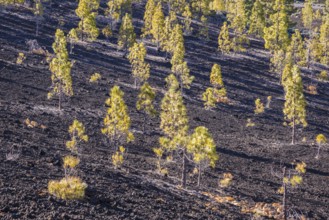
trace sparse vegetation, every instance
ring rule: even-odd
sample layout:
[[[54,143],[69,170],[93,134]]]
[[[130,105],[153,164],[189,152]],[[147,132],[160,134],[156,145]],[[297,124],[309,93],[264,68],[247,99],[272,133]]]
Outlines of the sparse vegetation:
[[[89,82],[93,83],[97,83],[102,77],[101,78],[101,74],[97,73],[95,73],[91,75]]]
[[[328,163],[327,136],[328,127],[326,111],[328,106],[329,30],[329,0],[307,0],[300,2],[289,0],[111,0],[104,1],[94,0],[63,1],[55,0],[0,0],[0,128],[1,152],[5,160],[0,160],[0,219],[137,219],[161,218],[166,219],[246,219],[250,218],[289,219],[328,219],[328,212],[322,205],[327,203],[329,190],[325,186]],[[58,99],[59,112],[52,102],[44,100],[48,92],[48,99]],[[306,162],[310,167],[306,176]]]

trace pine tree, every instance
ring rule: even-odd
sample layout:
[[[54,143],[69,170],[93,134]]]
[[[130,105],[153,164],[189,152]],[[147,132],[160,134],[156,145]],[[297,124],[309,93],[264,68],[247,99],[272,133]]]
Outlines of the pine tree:
[[[303,92],[303,86],[302,79],[300,75],[300,71],[297,65],[294,65],[292,69],[291,74],[287,79],[285,88],[285,102],[283,112],[285,116],[285,120],[289,121],[292,128],[292,144],[296,143],[295,142],[295,129],[296,125],[302,124],[304,127],[307,126],[306,117],[306,101]]]
[[[132,74],[135,80],[135,88],[137,88],[137,83],[138,85],[142,83],[148,79],[150,75],[150,65],[147,63],[145,63],[145,59],[147,51],[143,43],[135,43],[129,50],[130,52],[128,56],[128,58],[131,64],[132,68]]]
[[[309,29],[310,30],[312,29],[312,25],[314,18],[314,14],[312,4],[313,0],[306,0],[304,4],[304,6],[302,10],[302,20],[305,28]]]
[[[161,39],[163,37],[164,21],[164,15],[162,11],[162,7],[161,2],[159,2],[156,7],[152,18],[152,27],[150,31],[151,35],[152,34],[154,42],[157,44],[157,49],[159,52]]]
[[[151,34],[152,25],[152,21],[155,10],[155,5],[154,0],[148,0],[146,6],[145,5],[144,22],[144,26],[142,30],[143,34],[143,35],[141,36],[146,37]]]
[[[306,52],[304,44],[304,42],[298,29],[296,29],[294,34],[292,35],[290,44],[287,50],[288,51],[291,53],[292,57],[294,63],[299,65],[300,66],[305,66],[306,64],[306,56],[305,52]]]
[[[321,50],[320,62],[325,65],[329,65],[329,14],[325,16],[324,15],[320,30],[319,42]]]
[[[209,166],[209,165],[214,168],[215,166],[216,161],[218,160],[218,156],[216,152],[216,145],[212,137],[207,128],[200,126],[195,129],[194,132],[189,139],[189,141],[187,147],[187,152],[191,154],[194,162],[196,164],[198,171],[198,180],[197,184],[198,188],[200,186],[202,169],[205,167]]]
[[[106,105],[108,106],[107,113],[104,119],[104,126],[101,130],[102,133],[107,136],[108,139],[112,142],[116,152],[121,145],[125,142],[130,142],[134,140],[134,135],[130,131],[130,118],[128,114],[128,109],[125,103],[123,98],[124,94],[118,86],[114,86],[110,92],[110,97],[106,101]]]
[[[221,54],[225,54],[229,53],[232,47],[231,41],[230,39],[228,27],[226,22],[224,22],[223,26],[221,28],[218,38],[218,50],[219,50],[223,53]]]
[[[180,84],[181,92],[183,92],[183,88],[190,88],[190,84],[191,84],[194,78],[193,76],[190,76],[190,71],[189,69],[186,61],[184,61],[185,52],[184,39],[181,25],[177,24],[176,25],[171,35],[170,42],[172,46],[171,49],[170,47],[172,53],[173,53],[171,61],[172,67],[171,69],[172,71],[178,79]]]
[[[75,119],[72,124],[69,128],[69,133],[71,137],[71,140],[66,142],[66,147],[72,152],[76,154],[80,153],[79,152],[78,144],[81,142],[88,142],[88,137],[85,133],[85,128],[83,124],[77,120]]]
[[[71,73],[71,69],[72,65],[69,59],[68,53],[66,48],[67,44],[65,36],[63,31],[57,28],[55,35],[55,41],[52,46],[55,53],[55,57],[51,60],[49,68],[52,74],[51,76],[52,84],[52,90],[48,94],[48,99],[51,99],[54,95],[59,96],[59,109],[61,109],[62,96],[64,95],[69,96],[73,96],[72,82]]]
[[[270,50],[273,51],[282,49],[285,51],[289,43],[288,28],[288,20],[285,3],[280,2],[284,0],[276,0],[275,6],[274,7],[275,13],[270,16],[270,26],[264,28],[264,32],[265,48]]]
[[[171,49],[172,47],[170,39],[172,34],[172,27],[171,25],[169,16],[166,16],[164,24],[163,32],[163,36],[161,40],[161,49],[166,52],[166,60],[168,56],[171,52]]]
[[[261,37],[263,37],[264,33],[264,29],[266,25],[264,10],[264,6],[262,5],[261,0],[256,0],[253,6],[251,15],[250,20],[249,34],[256,34],[256,36]]]
[[[136,34],[135,34],[133,25],[131,17],[127,12],[123,18],[120,28],[119,33],[118,43],[119,49],[124,49],[125,53],[124,52],[124,56],[127,54],[128,48],[132,47],[136,41]]]
[[[142,112],[144,117],[143,126],[143,132],[145,132],[146,115],[147,116],[154,116],[156,113],[153,103],[156,95],[154,90],[146,81],[142,87],[141,86],[140,92],[138,96],[138,100],[136,104],[136,106],[137,110]]]
[[[85,34],[87,36],[89,40],[93,41],[94,40],[98,37],[99,32],[96,26],[96,20],[95,20],[99,6],[99,0],[79,0],[78,8],[75,11],[77,15],[80,19],[79,25],[79,30],[81,34],[83,40]]]
[[[34,13],[36,21],[36,36],[38,36],[39,30],[39,24],[43,16],[44,11],[43,10],[43,6],[41,0],[36,0],[35,2]]]
[[[165,136],[160,137],[159,141],[162,147],[165,151],[170,153],[174,151],[179,151],[182,155],[183,162],[182,177],[182,186],[185,187],[186,186],[187,164],[187,148],[186,150],[187,140],[188,122],[187,111],[185,106],[183,102],[183,98],[181,93],[179,89],[179,84],[175,76],[171,73],[166,79],[168,86],[169,87],[162,100],[161,104],[161,108],[160,119],[161,117],[160,127],[164,135]]]

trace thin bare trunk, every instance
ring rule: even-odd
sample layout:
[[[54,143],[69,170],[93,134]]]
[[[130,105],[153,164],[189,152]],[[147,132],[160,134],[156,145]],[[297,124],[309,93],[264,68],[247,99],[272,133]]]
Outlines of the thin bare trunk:
[[[287,206],[286,201],[287,189],[285,181],[283,181],[283,196],[282,201],[283,215],[283,219],[286,220],[287,220]],[[283,178],[285,178],[286,174],[286,167],[284,167],[283,170]]]
[[[187,187],[186,186],[186,182],[187,170],[187,166],[186,149],[184,149],[183,152],[183,161],[182,174],[181,183],[183,188]]]
[[[200,187],[201,177],[201,166],[199,163],[198,170],[198,180],[197,187],[199,188]]]

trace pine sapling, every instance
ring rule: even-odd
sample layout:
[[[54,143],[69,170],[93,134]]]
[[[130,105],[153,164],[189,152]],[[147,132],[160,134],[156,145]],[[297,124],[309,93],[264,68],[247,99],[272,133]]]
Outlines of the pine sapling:
[[[318,146],[317,155],[316,153],[315,159],[319,159],[320,157],[320,150],[323,145],[327,143],[327,138],[322,134],[318,134],[316,137],[316,142]]]

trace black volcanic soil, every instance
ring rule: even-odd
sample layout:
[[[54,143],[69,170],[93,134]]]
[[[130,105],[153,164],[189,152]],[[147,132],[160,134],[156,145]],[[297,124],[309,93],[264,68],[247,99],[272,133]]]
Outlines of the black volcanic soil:
[[[35,25],[32,12],[23,7],[11,8],[0,11],[0,168],[0,219],[250,219],[253,215],[242,213],[240,207],[227,203],[216,203],[201,192],[207,192],[222,196],[231,196],[238,200],[246,201],[251,205],[257,202],[276,203],[282,199],[276,192],[282,182],[271,171],[280,171],[283,165],[292,168],[293,161],[303,161],[308,164],[303,184],[299,188],[291,190],[289,201],[290,208],[312,219],[329,219],[329,213],[329,149],[322,149],[320,161],[315,159],[316,147],[313,143],[316,135],[322,133],[329,136],[329,95],[328,84],[317,81],[309,71],[303,70],[304,85],[317,85],[318,95],[307,94],[308,128],[298,130],[298,144],[290,146],[290,128],[283,126],[283,92],[277,75],[269,72],[269,54],[263,48],[261,41],[253,39],[247,53],[228,56],[218,54],[216,41],[218,30],[217,25],[210,25],[210,41],[187,36],[185,40],[187,60],[195,79],[191,89],[185,92],[184,100],[188,109],[191,130],[201,125],[209,128],[216,142],[220,158],[215,168],[206,171],[202,179],[203,187],[198,191],[196,187],[196,176],[189,175],[187,190],[179,189],[180,163],[169,164],[169,177],[156,174],[155,158],[152,148],[158,145],[160,118],[155,118],[147,122],[145,135],[141,130],[142,116],[134,109],[138,92],[134,89],[129,63],[116,48],[116,38],[105,40],[102,36],[94,43],[79,43],[74,49],[74,54],[69,57],[76,61],[72,71],[75,96],[65,101],[62,112],[57,109],[57,100],[46,100],[50,85],[50,72],[44,56],[29,53],[25,40],[36,39],[40,45],[51,51],[54,33],[61,18],[66,22],[62,28],[67,32],[79,22],[73,11],[77,5],[76,1],[55,1],[46,15],[37,38],[35,35]],[[65,202],[50,196],[47,192],[48,180],[62,178],[61,157],[67,154],[65,143],[69,138],[67,129],[75,118],[84,123],[90,141],[83,145],[82,162],[79,168],[79,174],[88,185],[85,199],[81,201]],[[106,109],[105,102],[110,88],[117,83],[124,92],[132,122],[132,128],[136,138],[135,142],[127,145],[128,153],[122,169],[115,170],[110,162],[112,152],[100,130]],[[201,95],[209,84],[209,72],[214,62],[222,66],[223,77],[231,104],[227,105],[221,104],[212,111],[204,110]],[[157,53],[154,45],[147,40],[148,50],[147,61],[152,65],[150,82],[157,90],[156,106],[158,110],[165,88],[164,78],[170,73],[170,63],[164,59],[164,55]],[[255,116],[253,112],[255,98],[261,98],[264,103],[270,94],[273,98],[271,106],[264,114]],[[231,172],[235,178],[230,188],[224,190],[218,189],[218,181],[224,172]],[[138,35],[142,24],[143,5],[135,5],[133,15]],[[98,71],[103,77],[98,84],[89,84],[89,76]],[[28,118],[48,128],[28,128],[23,121]],[[18,52],[24,52],[27,58],[22,65],[15,64]],[[13,161],[7,160],[5,155],[10,152],[20,152],[19,158]],[[253,127],[245,127],[248,117],[257,125]],[[99,17],[99,27],[105,26]],[[313,66],[318,74],[320,66]]]

